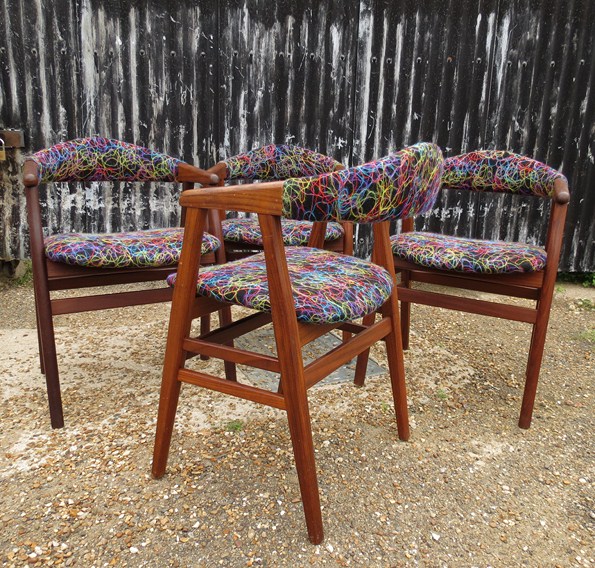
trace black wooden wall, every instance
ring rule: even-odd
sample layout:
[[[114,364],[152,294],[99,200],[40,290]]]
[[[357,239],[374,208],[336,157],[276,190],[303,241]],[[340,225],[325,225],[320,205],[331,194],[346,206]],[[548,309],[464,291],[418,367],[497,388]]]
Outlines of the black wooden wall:
[[[508,149],[529,155],[562,169],[569,179],[572,194],[561,269],[575,271],[595,271],[594,104],[594,69],[595,2],[591,0],[280,0],[182,0],[175,2],[128,0],[0,0],[0,128],[23,128],[29,152],[74,137],[98,134],[144,144],[206,167],[223,157],[271,142],[300,144],[325,152],[347,164],[359,163],[420,140],[435,141],[450,155],[478,148]],[[176,193],[166,186],[124,190],[123,196],[109,188],[64,186],[49,191],[45,211],[51,230],[115,230],[177,222]],[[544,233],[542,203],[527,206],[510,197],[495,196],[480,206],[472,196],[444,194],[432,215],[418,222],[422,227],[479,237],[521,237],[539,243]],[[9,152],[9,161],[0,163],[3,186],[0,196],[0,258],[24,258],[27,253],[25,211],[19,177],[21,153]],[[369,227],[361,227],[356,234],[359,254],[368,252]],[[165,206],[150,207],[165,196]]]

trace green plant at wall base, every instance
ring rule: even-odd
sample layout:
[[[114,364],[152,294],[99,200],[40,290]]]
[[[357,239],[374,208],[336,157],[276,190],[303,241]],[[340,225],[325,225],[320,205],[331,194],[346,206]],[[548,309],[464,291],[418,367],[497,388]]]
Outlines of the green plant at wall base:
[[[237,419],[229,422],[226,427],[226,430],[232,432],[239,432],[243,430],[244,426],[244,422],[238,419]]]
[[[578,272],[562,272],[558,274],[558,283],[565,282],[581,284],[585,287],[589,288],[591,287],[595,287],[595,272],[586,272],[582,273]]]

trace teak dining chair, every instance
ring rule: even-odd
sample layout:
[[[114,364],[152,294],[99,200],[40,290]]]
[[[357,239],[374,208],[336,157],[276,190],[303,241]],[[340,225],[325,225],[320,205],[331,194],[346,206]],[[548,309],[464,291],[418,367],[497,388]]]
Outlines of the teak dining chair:
[[[284,180],[290,178],[310,177],[343,169],[343,165],[329,156],[299,146],[270,144],[226,159],[214,165],[209,171],[219,176],[221,186],[227,181],[255,182]],[[263,250],[262,234],[257,217],[226,218],[223,210],[221,227],[227,260],[235,260]],[[327,222],[323,248],[349,254],[353,254],[353,224],[349,222]],[[282,233],[284,244],[291,246],[305,246],[312,235],[313,222],[299,219],[282,219]]]
[[[88,234],[76,233],[44,235],[39,184],[62,182],[178,182],[189,188],[194,182],[207,185],[219,183],[217,176],[169,156],[132,144],[100,137],[90,137],[64,142],[38,152],[29,157],[24,165],[23,179],[26,193],[41,369],[45,375],[52,428],[63,428],[64,420],[53,321],[55,315],[167,301],[171,299],[170,287],[64,298],[53,298],[50,292],[120,284],[163,281],[177,264],[182,244],[183,228],[170,228],[108,234]],[[202,263],[216,262],[215,254],[221,242],[206,232],[202,241]]]
[[[410,305],[416,303],[528,323],[532,325],[524,391],[518,427],[529,428],[531,421],[560,254],[566,213],[570,196],[566,178],[559,172],[544,164],[524,156],[503,151],[486,151],[472,152],[445,159],[442,188],[463,191],[507,193],[531,199],[547,199],[551,201],[548,229],[544,247],[524,243],[463,238],[441,234],[413,231],[413,219],[404,220],[402,233],[391,238],[395,269],[402,274],[402,285],[399,289],[403,343],[405,350],[409,344]],[[496,294],[501,300],[476,299],[458,295],[463,289]],[[535,301],[532,308],[512,303],[502,303],[502,297],[523,298]],[[447,287],[444,291],[421,290],[412,285],[417,282],[435,284]]]
[[[323,541],[323,531],[307,394],[306,390],[379,340],[385,340],[399,436],[403,441],[409,438],[408,417],[395,276],[389,240],[389,221],[425,212],[433,204],[439,188],[442,165],[441,151],[436,145],[420,143],[378,161],[314,177],[233,187],[187,191],[180,200],[187,209],[186,231],[178,273],[167,278],[174,290],[164,365],[152,471],[156,479],[164,475],[182,382],[189,383],[287,411],[287,415],[309,537],[314,544]],[[200,249],[194,245],[203,232],[209,211],[225,209],[258,214],[265,252],[212,268],[198,270],[201,257]],[[326,222],[343,220],[355,223],[374,223],[374,263],[339,253],[321,249],[323,231],[319,232],[313,247],[285,247],[282,236],[281,218]],[[278,373],[281,379],[275,392],[187,368],[185,360],[196,353]],[[257,311],[209,333],[191,338],[191,320],[229,305],[239,305]],[[272,321],[276,347],[276,356],[234,348],[233,340]],[[351,334],[337,347],[305,366],[301,347],[337,328]],[[367,328],[353,321],[378,309],[383,319]]]

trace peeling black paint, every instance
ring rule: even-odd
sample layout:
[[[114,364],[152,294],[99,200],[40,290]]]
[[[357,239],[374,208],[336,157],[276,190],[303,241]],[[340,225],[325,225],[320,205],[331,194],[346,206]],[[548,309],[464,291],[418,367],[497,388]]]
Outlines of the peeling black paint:
[[[29,152],[77,136],[100,134],[154,147],[206,167],[220,158],[270,142],[302,144],[330,154],[347,164],[361,163],[422,139],[440,143],[448,156],[475,148],[500,148],[525,153],[562,169],[569,179],[572,194],[561,266],[562,270],[595,271],[594,84],[595,4],[590,0],[361,0],[357,2],[300,0],[271,3],[265,0],[187,0],[170,4],[152,0],[0,1],[0,128],[23,128]],[[52,231],[111,231],[178,223],[176,195],[169,186],[115,189],[95,184],[87,188],[62,185],[48,192],[44,211]],[[419,221],[419,227],[478,237],[544,239],[544,205],[539,199],[524,205],[517,197],[487,196],[486,200],[456,192],[442,195],[433,214]],[[10,160],[1,165],[0,258],[24,258],[27,253],[25,212],[18,172],[23,156],[8,152]],[[363,256],[370,248],[370,227],[358,228],[356,247]]]

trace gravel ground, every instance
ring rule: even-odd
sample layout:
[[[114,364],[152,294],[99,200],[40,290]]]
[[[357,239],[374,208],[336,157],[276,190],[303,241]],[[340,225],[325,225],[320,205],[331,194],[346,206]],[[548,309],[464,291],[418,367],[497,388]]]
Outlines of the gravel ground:
[[[168,304],[57,318],[58,347],[67,427],[51,431],[44,385],[38,366],[32,293],[29,285],[0,289],[0,393],[3,402],[0,435],[0,562],[2,566],[263,566],[392,566],[594,566],[595,516],[593,426],[595,291],[563,283],[556,294],[532,427],[527,432],[516,427],[529,332],[525,325],[421,307],[414,307],[412,346],[406,355],[412,435],[409,443],[398,442],[387,374],[371,377],[361,390],[348,383],[315,386],[310,396],[325,533],[325,543],[315,547],[308,542],[284,413],[189,387],[183,391],[167,476],[158,481],[151,479],[150,468]],[[382,347],[372,353],[379,365],[385,366]],[[210,361],[197,364],[211,368],[218,364]]]

